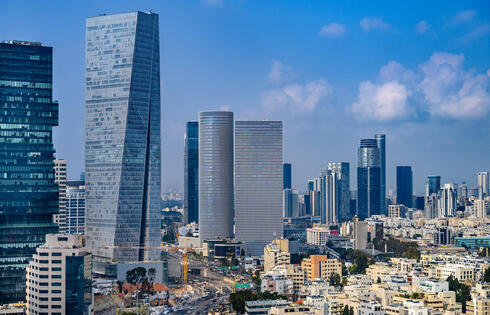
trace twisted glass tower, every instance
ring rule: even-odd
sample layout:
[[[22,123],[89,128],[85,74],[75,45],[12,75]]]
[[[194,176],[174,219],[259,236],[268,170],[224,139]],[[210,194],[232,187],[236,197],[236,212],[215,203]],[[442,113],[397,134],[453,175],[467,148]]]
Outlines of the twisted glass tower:
[[[160,155],[161,142],[160,137],[160,77],[158,15],[153,13],[134,12],[88,18],[86,24],[86,145],[85,149],[86,185],[86,231],[87,245],[92,251],[95,262],[155,260],[159,258],[158,248],[160,241],[161,162]]]
[[[52,48],[44,46],[40,43],[16,41],[0,43],[0,255],[0,304],[25,300],[26,268],[37,247],[45,242],[45,234],[57,233],[58,225],[53,222],[53,215],[58,214],[58,186],[55,182],[54,157],[54,148],[52,140],[53,127],[58,125],[58,104],[52,100]]]

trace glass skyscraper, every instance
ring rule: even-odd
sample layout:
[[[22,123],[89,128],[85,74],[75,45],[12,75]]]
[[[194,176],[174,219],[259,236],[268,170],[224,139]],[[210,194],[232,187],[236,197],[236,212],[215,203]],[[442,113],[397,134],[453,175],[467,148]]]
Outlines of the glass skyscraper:
[[[199,223],[198,198],[198,167],[199,163],[198,156],[198,121],[186,122],[186,128],[184,148],[184,208],[185,222],[188,223],[194,222]]]
[[[289,163],[284,163],[283,166],[283,189],[292,189],[292,165]]]
[[[233,134],[234,128],[233,113],[228,111],[205,111],[199,113],[199,225],[200,241],[219,238],[229,238],[233,235],[234,182],[233,169],[233,155],[234,147],[233,143],[234,139]]]
[[[0,43],[0,223],[0,304],[25,300],[26,280],[26,268],[37,247],[45,242],[45,234],[57,233],[59,227],[53,221],[53,216],[58,213],[58,186],[55,182],[54,159],[54,148],[52,140],[53,127],[58,125],[58,104],[52,100],[52,48],[44,46],[40,43],[13,41]]]
[[[332,171],[335,177],[337,190],[336,193],[336,202],[335,207],[337,208],[338,220],[341,222],[346,221],[351,219],[350,212],[350,167],[349,163],[345,162],[330,162],[327,169]]]
[[[378,149],[379,149],[379,153],[380,175],[380,210],[382,214],[387,214],[386,193],[386,138],[385,134],[376,134],[375,137]]]
[[[397,166],[396,171],[396,176],[397,198],[397,203],[402,204],[409,208],[413,208],[413,177],[412,170],[410,166]]]
[[[94,269],[99,272],[98,268],[110,261],[138,261],[159,259],[161,186],[160,91],[160,71],[158,15],[153,13],[133,12],[111,15],[104,15],[88,18],[86,22],[86,112],[85,174],[86,192],[86,233],[87,244],[94,256]]]
[[[283,205],[283,125],[282,121],[235,121],[235,185],[234,200],[235,238],[246,244],[247,255],[263,255],[265,245],[271,242],[275,237],[283,237],[282,211]]]
[[[376,139],[361,139],[358,151],[357,185],[357,216],[362,220],[374,214],[381,214],[381,181],[380,152]]]

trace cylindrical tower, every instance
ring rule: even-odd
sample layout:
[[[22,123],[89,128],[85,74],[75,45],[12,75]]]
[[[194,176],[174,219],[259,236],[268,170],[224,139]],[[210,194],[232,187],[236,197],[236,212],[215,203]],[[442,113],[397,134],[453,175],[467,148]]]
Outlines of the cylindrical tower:
[[[233,131],[234,127],[233,118],[233,113],[228,111],[207,111],[199,113],[199,213],[200,241],[221,238],[225,238],[232,237],[233,227],[234,189],[233,180]]]

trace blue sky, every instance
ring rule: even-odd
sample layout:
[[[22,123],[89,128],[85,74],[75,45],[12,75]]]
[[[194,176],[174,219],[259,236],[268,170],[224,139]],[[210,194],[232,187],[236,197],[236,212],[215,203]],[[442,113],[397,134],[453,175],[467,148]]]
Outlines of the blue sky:
[[[55,145],[58,157],[68,159],[69,177],[76,178],[83,169],[85,18],[103,13],[107,14],[138,10],[160,13],[160,25],[163,131],[163,189],[183,189],[183,138],[185,121],[196,120],[198,111],[225,108],[234,111],[236,119],[283,119],[285,131],[285,161],[293,163],[293,181],[296,188],[303,190],[306,179],[318,175],[330,160],[351,162],[352,187],[355,188],[357,146],[360,138],[372,137],[376,133],[387,133],[387,188],[395,187],[395,165],[411,165],[414,171],[414,192],[422,193],[426,175],[440,174],[443,182],[476,182],[476,172],[490,169],[490,1],[408,1],[397,3],[390,1],[236,1],[232,0],[172,1],[120,1],[86,1],[76,4],[72,1],[2,1],[0,13],[0,40],[14,39],[40,41],[54,48],[54,97],[60,101],[60,125],[55,132]]]

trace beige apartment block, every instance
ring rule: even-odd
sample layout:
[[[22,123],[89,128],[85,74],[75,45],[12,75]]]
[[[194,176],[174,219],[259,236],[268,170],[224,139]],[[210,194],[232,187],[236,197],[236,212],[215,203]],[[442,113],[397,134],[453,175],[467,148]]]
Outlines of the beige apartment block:
[[[342,263],[337,259],[329,259],[327,255],[312,255],[308,258],[303,259],[301,266],[304,271],[306,275],[306,279],[313,281],[318,278],[327,279],[329,278],[331,274],[338,274],[342,277]]]

